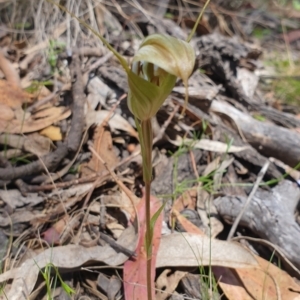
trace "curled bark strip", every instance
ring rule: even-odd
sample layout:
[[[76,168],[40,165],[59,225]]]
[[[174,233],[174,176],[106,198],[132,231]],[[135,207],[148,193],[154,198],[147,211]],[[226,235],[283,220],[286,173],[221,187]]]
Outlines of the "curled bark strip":
[[[73,75],[76,79],[72,87],[73,98],[72,117],[70,132],[65,141],[59,145],[55,151],[46,155],[35,161],[26,165],[15,167],[0,168],[0,184],[4,181],[6,182],[12,180],[23,178],[23,177],[38,174],[43,171],[45,167],[50,170],[55,170],[61,161],[67,156],[69,152],[74,153],[79,146],[84,126],[84,101],[85,97],[83,91],[84,90],[80,65],[79,57],[75,55],[70,66]]]

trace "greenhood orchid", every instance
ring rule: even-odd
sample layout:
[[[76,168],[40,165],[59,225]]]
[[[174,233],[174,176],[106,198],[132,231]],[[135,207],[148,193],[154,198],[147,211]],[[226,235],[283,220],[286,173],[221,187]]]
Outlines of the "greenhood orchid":
[[[186,42],[167,35],[154,34],[146,38],[142,43],[133,60],[131,69],[128,73],[128,82],[129,86],[128,103],[129,108],[134,115],[141,121],[149,119],[155,115],[167,97],[171,92],[175,84],[178,77],[181,78],[185,86],[187,86],[187,81],[193,70],[195,61],[195,56],[194,51],[190,44]]]
[[[152,131],[151,118],[155,116],[161,106],[171,92],[175,85],[177,78],[181,79],[186,89],[186,103],[188,98],[187,87],[188,79],[193,70],[195,62],[195,54],[191,45],[187,42],[180,40],[168,35],[154,34],[149,36],[144,39],[133,59],[131,67],[129,67],[124,57],[120,54],[108,43],[104,37],[78,17],[61,5],[51,0],[47,0],[75,18],[81,24],[87,28],[97,36],[117,58],[127,74],[129,90],[128,95],[128,106],[135,118],[136,126],[138,130],[142,156],[143,160],[143,177],[145,185],[145,194],[146,210],[145,208],[146,222],[145,245],[147,256],[147,299],[150,300],[154,298],[154,290],[151,288],[155,273],[151,271],[153,229],[158,216],[163,209],[163,205],[155,215],[151,217],[150,212],[150,190],[152,178],[152,144],[153,140]],[[201,12],[188,39],[189,42],[193,35],[201,17]],[[207,0],[204,10],[209,1]]]

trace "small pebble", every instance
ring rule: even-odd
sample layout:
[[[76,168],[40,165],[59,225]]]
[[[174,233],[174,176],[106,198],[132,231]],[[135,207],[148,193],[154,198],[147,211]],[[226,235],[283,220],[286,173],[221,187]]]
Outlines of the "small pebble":
[[[135,152],[133,151],[136,149],[136,145],[132,143],[130,144],[128,144],[127,149],[129,153]]]

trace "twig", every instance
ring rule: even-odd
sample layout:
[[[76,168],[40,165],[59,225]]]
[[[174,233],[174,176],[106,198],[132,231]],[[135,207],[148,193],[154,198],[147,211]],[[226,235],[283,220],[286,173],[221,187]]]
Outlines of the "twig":
[[[100,235],[100,239],[104,240],[107,243],[115,250],[118,252],[120,252],[128,256],[129,257],[135,257],[137,256],[135,252],[128,249],[119,244],[113,239],[107,235],[101,232]]]
[[[72,58],[72,61],[70,65],[70,69],[72,76],[73,80],[76,80],[72,86],[73,102],[73,109],[72,114],[76,114],[76,118],[72,118],[71,125],[72,130],[70,130],[67,141],[68,143],[68,150],[73,153],[76,152],[80,144],[81,139],[83,131],[85,125],[84,110],[85,99],[83,79],[82,73],[80,67],[80,60],[78,55],[74,55]]]
[[[178,112],[180,105],[176,105],[172,112],[169,116],[167,120],[164,123],[160,129],[159,133],[156,136],[153,140],[153,144],[154,144],[160,140],[163,136],[166,130],[176,113]]]
[[[99,59],[94,63],[86,69],[85,68],[84,73],[88,73],[91,72],[96,69],[102,65],[108,60],[112,57],[113,57],[113,53],[112,52],[108,52],[108,53],[104,55],[104,56]]]
[[[247,208],[251,201],[259,186],[259,185],[263,178],[269,166],[270,162],[268,159],[263,166],[257,177],[257,179],[250,194],[249,195],[247,200],[244,205],[243,209],[242,209],[232,225],[232,226],[227,238],[228,241],[231,240],[242,217]]]
[[[54,82],[54,89],[52,93],[40,100],[36,102],[32,105],[26,109],[26,112],[33,112],[37,110],[38,108],[47,103],[51,101],[58,93],[59,92],[56,86],[55,82],[56,80]]]

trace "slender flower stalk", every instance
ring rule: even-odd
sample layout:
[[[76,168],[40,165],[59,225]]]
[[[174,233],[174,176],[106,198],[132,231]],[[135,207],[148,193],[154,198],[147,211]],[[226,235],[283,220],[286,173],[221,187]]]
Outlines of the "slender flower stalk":
[[[144,154],[143,157],[143,177],[145,185],[145,189],[146,209],[145,214],[146,218],[146,232],[145,239],[147,259],[147,293],[148,299],[152,300],[152,269],[151,271],[152,263],[152,242],[153,230],[151,230],[151,225],[150,202],[150,195],[152,176],[152,149],[153,135],[151,119],[149,119],[141,122],[141,132],[144,138],[143,139]]]

